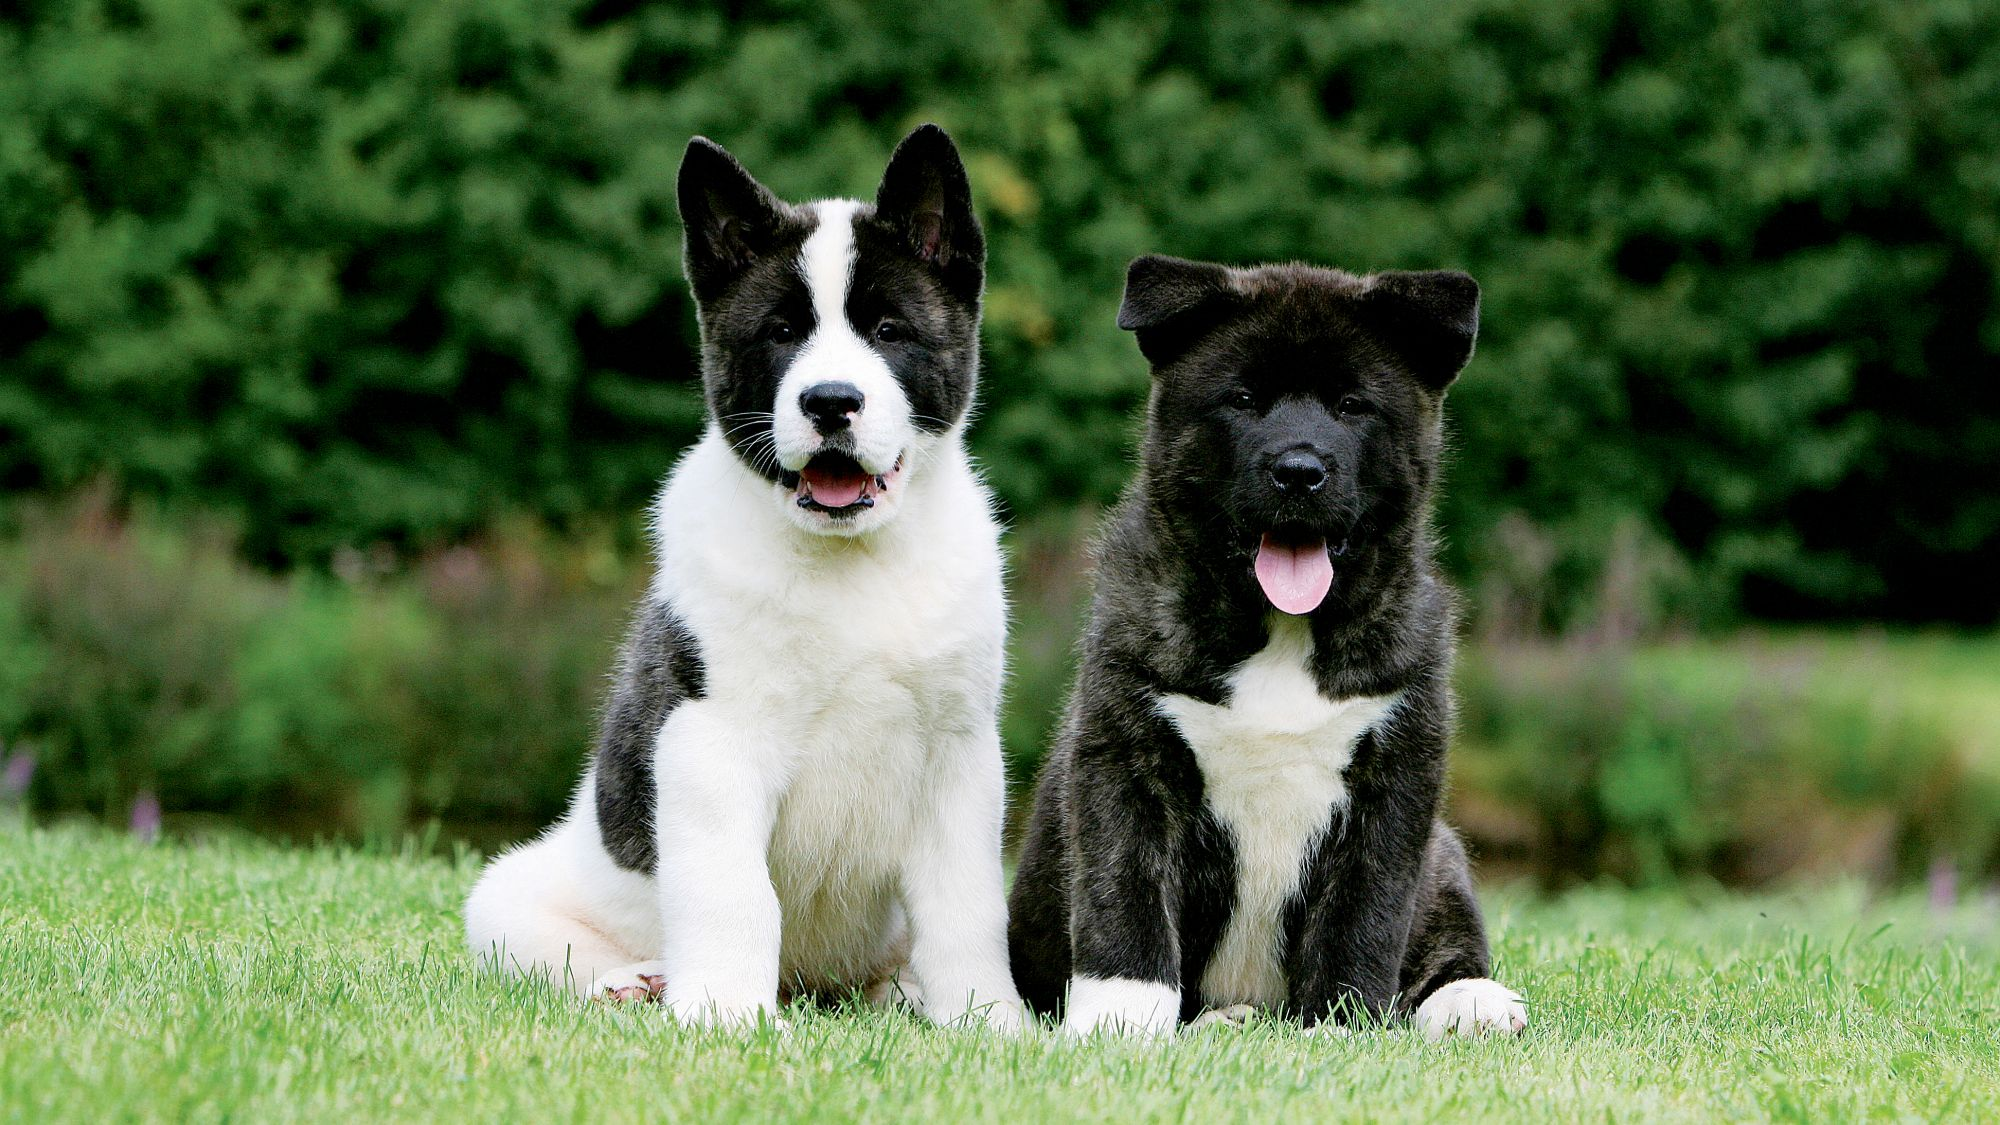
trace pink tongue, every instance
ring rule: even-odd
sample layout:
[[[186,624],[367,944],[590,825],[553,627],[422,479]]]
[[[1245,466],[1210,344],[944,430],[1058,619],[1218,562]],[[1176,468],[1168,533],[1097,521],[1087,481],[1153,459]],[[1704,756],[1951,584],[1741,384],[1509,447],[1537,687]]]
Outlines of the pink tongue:
[[[861,498],[868,482],[867,476],[862,473],[833,473],[808,468],[800,474],[810,488],[813,499],[822,506],[829,508],[841,508],[851,505]]]
[[[1302,616],[1317,607],[1329,592],[1333,577],[1333,567],[1324,541],[1317,541],[1303,546],[1279,544],[1267,534],[1262,540],[1255,562],[1255,574],[1269,601],[1281,612]]]

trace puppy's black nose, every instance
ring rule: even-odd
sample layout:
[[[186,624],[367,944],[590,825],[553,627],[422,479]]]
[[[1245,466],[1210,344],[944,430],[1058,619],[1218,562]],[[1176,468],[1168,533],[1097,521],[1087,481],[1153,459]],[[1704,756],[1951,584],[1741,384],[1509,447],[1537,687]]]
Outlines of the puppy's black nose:
[[[1279,491],[1290,494],[1303,494],[1317,491],[1325,484],[1327,473],[1324,462],[1317,456],[1305,450],[1292,450],[1279,456],[1270,469],[1271,475]]]
[[[851,415],[860,411],[864,404],[864,396],[856,386],[848,381],[820,382],[807,388],[801,393],[799,403],[801,408],[821,434],[831,434],[847,428],[851,422]]]

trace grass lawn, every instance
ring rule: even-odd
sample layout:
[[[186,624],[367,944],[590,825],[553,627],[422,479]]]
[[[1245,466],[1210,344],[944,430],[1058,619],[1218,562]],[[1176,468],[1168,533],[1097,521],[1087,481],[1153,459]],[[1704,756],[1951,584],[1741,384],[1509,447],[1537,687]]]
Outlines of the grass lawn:
[[[1989,902],[1934,913],[1915,897],[1873,902],[1853,888],[1753,897],[1585,890],[1546,900],[1508,892],[1489,896],[1501,977],[1529,996],[1536,1023],[1524,1039],[1427,1045],[1406,1030],[1372,1031],[1347,1040],[1308,1039],[1279,1025],[1211,1029],[1164,1045],[1066,1042],[1045,1033],[1014,1041],[930,1029],[901,1014],[798,1011],[790,1037],[678,1031],[654,1010],[588,1007],[534,986],[475,974],[459,942],[456,909],[477,862],[229,841],[148,847],[95,831],[0,829],[0,1120],[620,1120],[1116,1120],[1681,1118],[2000,1120],[2000,908]]]

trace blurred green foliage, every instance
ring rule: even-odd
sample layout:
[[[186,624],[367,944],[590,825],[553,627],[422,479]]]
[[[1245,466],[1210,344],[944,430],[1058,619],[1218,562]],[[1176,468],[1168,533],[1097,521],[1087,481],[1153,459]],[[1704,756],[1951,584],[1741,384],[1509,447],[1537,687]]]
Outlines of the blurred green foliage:
[[[59,508],[32,507],[24,535],[0,546],[0,736],[38,759],[28,805],[44,812],[82,812],[120,823],[138,793],[153,793],[174,814],[211,813],[297,837],[398,832],[432,814],[456,817],[461,828],[490,842],[520,839],[554,818],[580,773],[621,626],[638,590],[625,569],[587,549],[556,553],[534,533],[496,534],[485,546],[443,550],[388,581],[359,566],[345,577],[306,572],[282,579],[244,564],[221,535],[191,536],[156,519],[115,516],[101,495],[85,495]]]
[[[345,574],[274,577],[241,561],[225,538],[187,535],[152,517],[119,518],[99,495],[29,511],[27,534],[0,547],[0,758],[26,751],[38,759],[26,804],[38,815],[85,813],[119,824],[141,792],[157,795],[176,831],[198,831],[205,815],[291,838],[393,836],[437,817],[449,834],[494,846],[523,838],[556,818],[579,774],[619,631],[645,567],[615,554],[608,539],[561,546],[526,528],[498,531],[385,576],[350,562]],[[2000,875],[2000,650],[1994,639],[1758,639],[1646,646],[1487,640],[1470,646],[1460,663],[1461,737],[1454,754],[1452,811],[1491,871],[1649,882],[1695,873],[1743,883],[1836,872],[1894,882],[1948,863],[1972,875]],[[1084,591],[1068,535],[1016,540],[1018,596],[1004,734],[1019,815],[1061,699]]]
[[[2000,691],[2000,651],[1992,640],[1966,641],[1940,637],[1765,637],[1749,634],[1724,642],[1682,642],[1636,649],[1569,644],[1491,642],[1473,647],[1459,670],[1460,736],[1455,749],[1456,814],[1495,865],[1516,862],[1544,872],[1655,883],[1696,872],[1743,884],[1782,876],[1857,874],[1884,881],[1917,876],[1939,864],[1985,873],[2000,872],[2000,719],[1990,702]],[[1956,686],[1936,668],[1941,660],[1979,670]]]
[[[1454,397],[1457,456],[1442,511],[1452,568],[1474,583],[1483,612],[1531,629],[1863,614],[1981,623],[2000,617],[2000,497],[1989,485],[2000,442],[2000,8],[1984,0],[1812,0],[1780,5],[1717,0],[1366,0],[1349,4],[735,3],[724,6],[569,0],[28,0],[0,28],[0,490],[60,492],[109,472],[128,494],[230,518],[260,563],[314,562],[380,542],[413,556],[521,513],[569,530],[637,507],[699,423],[692,316],[679,279],[672,174],[690,133],[716,136],[784,195],[867,194],[900,131],[935,118],[960,139],[991,234],[986,381],[976,445],[1017,521],[1032,522],[1114,496],[1146,374],[1112,321],[1126,258],[1150,250],[1224,259],[1303,258],[1361,269],[1453,265],[1475,272],[1488,294],[1481,353]]]

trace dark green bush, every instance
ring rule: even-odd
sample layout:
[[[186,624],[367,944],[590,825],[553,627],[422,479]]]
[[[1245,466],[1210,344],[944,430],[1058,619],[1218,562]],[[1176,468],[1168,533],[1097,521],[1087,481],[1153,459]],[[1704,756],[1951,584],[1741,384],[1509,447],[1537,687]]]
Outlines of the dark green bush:
[[[634,511],[697,423],[691,320],[678,279],[671,175],[689,133],[718,136],[785,194],[867,193],[899,132],[934,117],[960,137],[992,235],[986,402],[977,444],[1013,512],[1032,516],[1112,496],[1145,374],[1112,320],[1125,259],[1151,249],[1231,259],[1302,257],[1360,267],[1459,265],[1488,292],[1481,354],[1454,400],[1459,452],[1444,507],[1453,568],[1532,625],[1594,626],[1606,572],[1632,558],[1626,599],[1646,618],[1865,613],[1990,623],[2000,606],[2000,497],[1982,485],[1999,445],[2000,7],[1980,0],[1820,0],[1780,5],[1658,0],[1133,4],[977,3],[640,5],[577,1],[39,0],[0,25],[0,489],[58,491],[112,471],[128,493],[230,514],[259,560],[323,562],[342,546],[420,551],[520,511],[557,524]]]
[[[231,513],[260,558],[325,560],[337,547],[461,536],[518,507],[558,518],[631,506],[694,428],[700,402],[688,385],[671,183],[686,129],[664,97],[630,91],[620,77],[634,50],[631,28],[581,28],[572,5],[514,1],[433,4],[233,3],[223,0],[38,3],[0,29],[0,411],[0,483],[19,489],[71,486],[109,470],[132,492]],[[713,33],[713,20],[694,19],[693,44]]]

